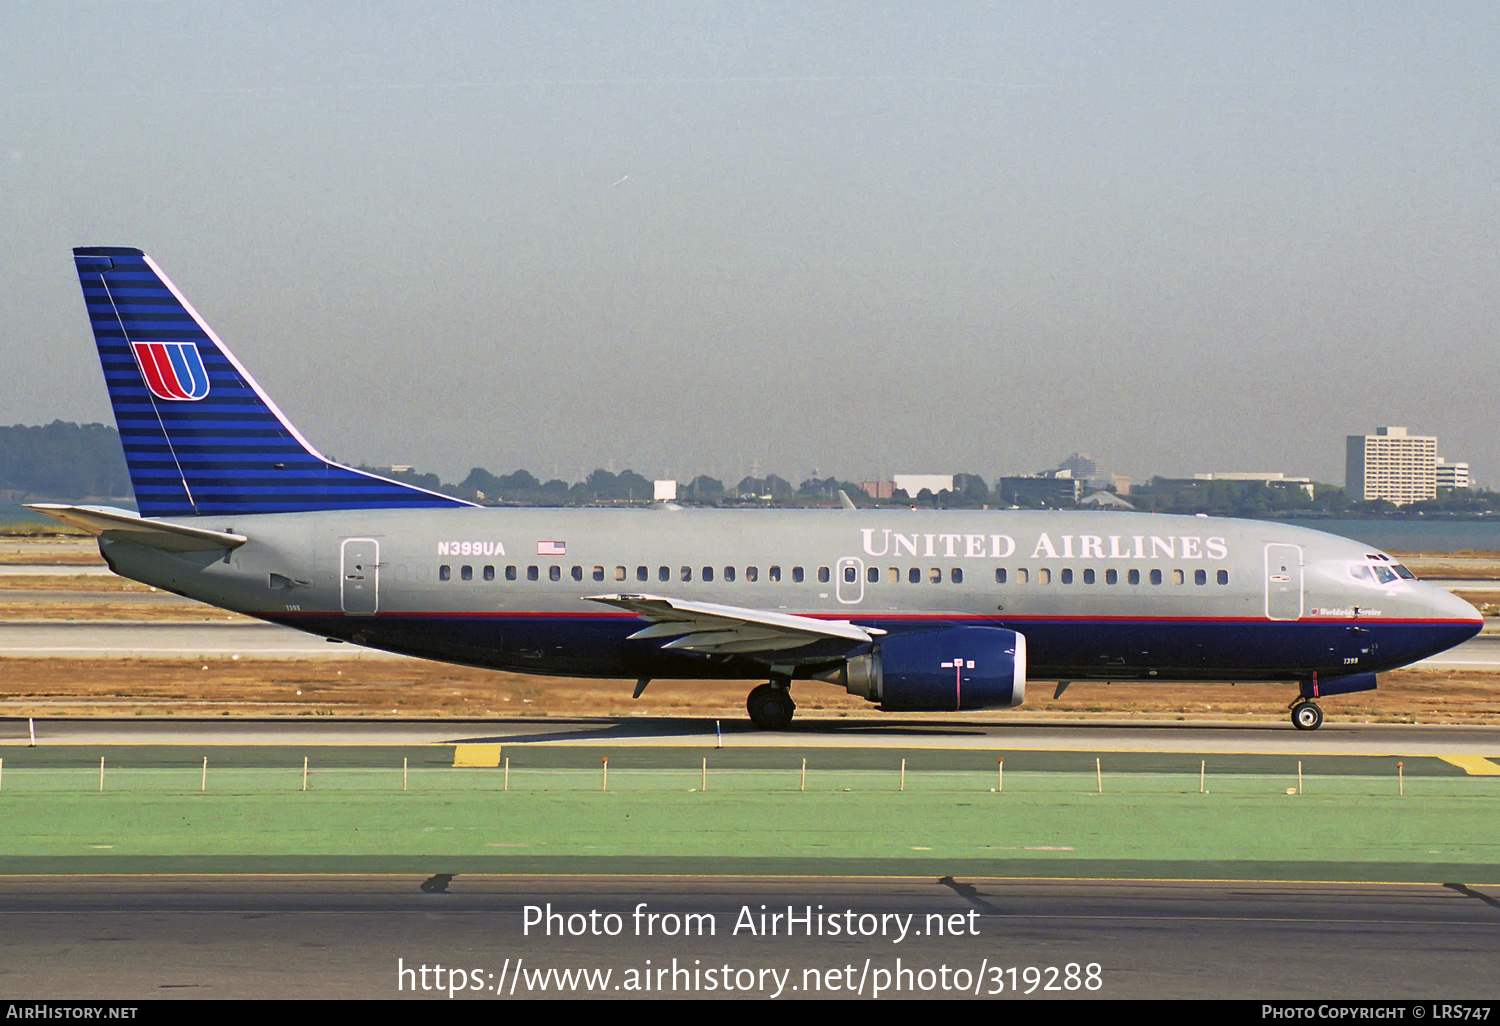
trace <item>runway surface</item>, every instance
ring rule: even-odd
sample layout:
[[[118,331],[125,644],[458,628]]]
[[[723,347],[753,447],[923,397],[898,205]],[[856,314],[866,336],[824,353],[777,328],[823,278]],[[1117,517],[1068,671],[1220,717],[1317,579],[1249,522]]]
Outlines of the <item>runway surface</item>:
[[[466,720],[202,719],[126,719],[0,719],[0,745],[28,744],[33,726],[38,746],[63,745],[418,745],[472,743],[590,745],[619,747],[774,748],[889,748],[1168,753],[1384,756],[1388,755],[1500,757],[1500,726],[1439,726],[1392,724],[1327,724],[1315,733],[1298,731],[1288,724],[1217,725],[1184,721],[1120,723],[1107,720],[1029,722],[1018,716],[979,714],[961,717],[801,718],[785,732],[754,731],[746,722],[695,718],[617,717]]]
[[[54,621],[14,621],[0,622],[0,657],[135,658],[195,658],[240,656],[259,658],[361,658],[398,659],[407,658],[349,644],[332,644],[319,637],[276,625],[256,622]],[[1449,651],[1414,664],[1416,668],[1500,671],[1500,635],[1481,635]],[[204,607],[206,615],[214,615],[210,607]]]
[[[192,622],[182,623],[143,621],[98,622],[94,621],[12,621],[0,623],[0,657],[125,659],[130,658],[226,658],[231,657],[313,659],[408,659],[351,644],[332,643],[313,635],[272,624],[256,622]]]
[[[865,997],[965,997],[1029,998],[1480,999],[1499,995],[1500,894],[1466,885],[1370,885],[995,880],[974,878],[862,879],[431,877],[105,877],[0,879],[0,986],[11,998],[421,998],[476,997],[604,996],[611,997]],[[577,970],[599,974],[568,984],[546,970]],[[700,935],[681,935],[688,915]]]

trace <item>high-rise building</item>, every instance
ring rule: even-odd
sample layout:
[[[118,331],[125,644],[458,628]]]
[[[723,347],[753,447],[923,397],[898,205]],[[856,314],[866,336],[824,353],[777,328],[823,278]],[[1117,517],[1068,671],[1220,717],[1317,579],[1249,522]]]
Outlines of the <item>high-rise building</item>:
[[[1457,462],[1451,463],[1439,458],[1436,463],[1435,474],[1436,487],[1439,491],[1448,490],[1469,489],[1471,485],[1469,473],[1469,464],[1465,462]]]
[[[1067,459],[1061,462],[1057,467],[1057,471],[1070,471],[1073,478],[1084,480],[1094,479],[1098,475],[1097,462],[1087,454],[1075,452]]]
[[[1385,500],[1399,505],[1436,498],[1437,480],[1436,436],[1410,436],[1404,426],[1378,427],[1374,435],[1347,436],[1346,461],[1346,493],[1352,498],[1365,501]]]

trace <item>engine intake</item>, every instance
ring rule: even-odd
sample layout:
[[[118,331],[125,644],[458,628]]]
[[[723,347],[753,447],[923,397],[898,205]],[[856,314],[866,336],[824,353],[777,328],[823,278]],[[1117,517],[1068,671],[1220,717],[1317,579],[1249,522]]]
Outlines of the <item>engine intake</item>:
[[[870,652],[847,660],[836,680],[850,692],[880,704],[884,711],[950,711],[1019,706],[1025,701],[1026,637],[1009,629],[986,627],[956,627],[886,636]]]

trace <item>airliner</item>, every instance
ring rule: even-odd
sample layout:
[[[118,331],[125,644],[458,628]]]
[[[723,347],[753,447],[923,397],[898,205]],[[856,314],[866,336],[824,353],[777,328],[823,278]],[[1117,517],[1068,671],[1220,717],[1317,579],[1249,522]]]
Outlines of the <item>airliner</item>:
[[[75,248],[75,262],[139,509],[37,503],[33,509],[97,535],[101,553],[115,573],[186,597],[335,640],[435,660],[530,674],[636,680],[636,697],[655,679],[727,679],[754,682],[746,709],[758,729],[786,729],[794,716],[793,682],[828,681],[889,711],[963,711],[1020,706],[1032,681],[1057,682],[1057,695],[1072,681],[1283,682],[1296,687],[1290,716],[1297,729],[1316,730],[1324,718],[1316,699],[1375,689],[1378,674],[1443,651],[1477,634],[1483,621],[1470,604],[1417,578],[1390,555],[1362,543],[1294,526],[1231,519],[1118,512],[869,510],[737,510],[682,508],[487,508],[337,464],[307,442],[150,257],[133,248]]]

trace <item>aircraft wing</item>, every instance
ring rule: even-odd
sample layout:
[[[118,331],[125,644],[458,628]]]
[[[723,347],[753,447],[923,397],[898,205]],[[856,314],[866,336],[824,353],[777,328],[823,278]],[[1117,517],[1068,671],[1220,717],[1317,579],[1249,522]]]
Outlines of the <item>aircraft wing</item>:
[[[886,632],[876,628],[865,628],[840,620],[826,620],[741,607],[637,594],[585,596],[587,600],[609,604],[628,610],[649,621],[649,625],[632,635],[631,639],[674,638],[662,648],[714,654],[763,652],[798,648],[820,640],[839,639],[854,643],[868,643]]]
[[[169,551],[211,551],[215,549],[234,549],[249,540],[241,535],[145,519],[129,511],[116,508],[37,503],[27,504],[26,508],[96,535],[106,535]]]

